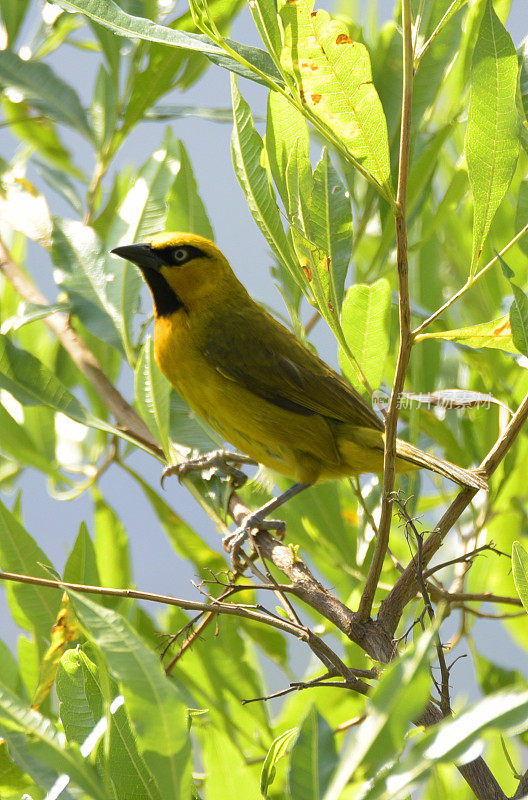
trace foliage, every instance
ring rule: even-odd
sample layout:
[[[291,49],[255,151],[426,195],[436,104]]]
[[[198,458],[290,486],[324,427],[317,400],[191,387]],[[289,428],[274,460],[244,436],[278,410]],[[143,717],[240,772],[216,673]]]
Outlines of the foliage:
[[[240,0],[191,0],[183,14],[152,0],[59,0],[60,8],[32,0],[0,0],[5,42],[0,58],[3,122],[18,144],[12,163],[0,158],[0,488],[0,559],[11,617],[22,630],[16,657],[0,639],[0,796],[141,800],[242,797],[275,800],[408,798],[419,784],[424,798],[473,798],[466,762],[496,778],[507,797],[518,788],[515,767],[528,727],[527,677],[480,654],[475,621],[486,616],[491,638],[500,627],[527,650],[528,557],[519,540],[528,533],[525,433],[494,462],[489,492],[455,517],[438,561],[449,563],[438,573],[428,572],[428,545],[404,511],[408,541],[394,520],[389,553],[375,576],[376,538],[383,498],[379,481],[352,479],[313,487],[284,508],[289,543],[267,579],[292,582],[294,592],[278,591],[281,608],[268,614],[271,592],[256,592],[262,571],[241,579],[245,590],[225,592],[229,558],[180,516],[145,473],[145,450],[158,467],[219,446],[218,436],[175,395],[154,361],[150,309],[138,270],[111,257],[109,250],[168,228],[214,235],[185,144],[173,134],[173,120],[193,113],[214,124],[231,121],[233,171],[273,261],[272,272],[288,309],[288,325],[304,341],[326,324],[334,337],[342,373],[365,397],[389,394],[395,379],[407,379],[399,400],[402,437],[467,468],[484,460],[527,394],[528,316],[528,48],[516,50],[506,27],[509,0],[401,0],[392,21],[362,27],[342,3],[332,15],[306,0],[251,0],[248,7],[262,46],[230,40],[229,29],[242,8]],[[179,558],[186,560],[205,586],[197,600],[173,602],[161,617],[132,593],[134,571],[124,524],[98,484],[106,470],[117,471],[152,510]],[[7,500],[26,470],[46,481],[51,503],[91,498],[94,526],[81,521],[61,576],[21,517],[22,499]],[[451,644],[471,646],[482,698],[450,715],[449,686],[457,684],[442,655],[448,617],[456,620]],[[428,475],[400,478],[407,511],[434,525],[448,506],[452,487]],[[214,467],[183,483],[219,528],[224,528],[233,484]],[[231,83],[232,111],[178,103],[179,95],[219,66]],[[117,169],[119,149],[151,119],[168,121],[164,137],[145,163]],[[90,97],[51,64],[49,55],[69,47],[83,50],[95,77]],[[289,686],[285,701],[270,714],[262,664],[274,663]],[[406,295],[402,267],[408,251],[412,342],[399,346],[398,297]],[[414,102],[400,141],[404,38]],[[291,635],[318,658],[300,678],[286,639]],[[374,575],[375,615],[354,628],[359,599]],[[249,79],[266,90],[266,120],[246,99]],[[255,481],[239,492],[245,503],[257,505],[266,489]],[[399,577],[413,588],[400,609],[393,589]],[[160,636],[181,632],[164,657],[165,672],[160,662]],[[33,287],[51,282],[57,285],[49,301]],[[5,573],[37,577],[39,584],[8,580]],[[412,351],[407,375],[399,357],[407,344]],[[410,548],[419,556],[402,579]],[[82,586],[114,588],[96,596]],[[115,387],[135,394],[129,406]],[[57,577],[73,585],[63,597]],[[401,158],[410,153],[408,176]]]

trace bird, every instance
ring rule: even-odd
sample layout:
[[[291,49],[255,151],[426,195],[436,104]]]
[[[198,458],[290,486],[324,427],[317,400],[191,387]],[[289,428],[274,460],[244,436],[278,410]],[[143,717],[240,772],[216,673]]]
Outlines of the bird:
[[[384,471],[384,422],[349,382],[324,362],[251,297],[226,258],[212,241],[193,233],[163,231],[137,243],[118,246],[110,252],[138,266],[152,295],[155,315],[154,344],[155,359],[162,372],[191,409],[240,452],[214,453],[165,470],[165,475],[222,462],[235,475],[241,474],[233,464],[257,462],[296,481],[289,489],[249,515],[225,543],[226,549],[238,547],[254,528],[281,529],[285,524],[266,517],[291,497],[316,482]],[[477,471],[466,470],[397,438],[396,445],[396,472],[406,472],[424,467],[463,486],[486,490],[487,484]]]

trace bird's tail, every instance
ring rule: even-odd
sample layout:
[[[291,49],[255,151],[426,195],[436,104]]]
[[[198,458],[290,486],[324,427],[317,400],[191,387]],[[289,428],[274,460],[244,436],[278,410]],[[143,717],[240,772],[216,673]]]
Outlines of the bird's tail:
[[[451,480],[460,485],[476,489],[481,489],[488,490],[488,486],[484,478],[475,471],[465,469],[421,450],[398,438],[397,443],[397,454],[399,458],[413,465],[429,469]],[[399,472],[401,469],[401,462],[396,466]]]

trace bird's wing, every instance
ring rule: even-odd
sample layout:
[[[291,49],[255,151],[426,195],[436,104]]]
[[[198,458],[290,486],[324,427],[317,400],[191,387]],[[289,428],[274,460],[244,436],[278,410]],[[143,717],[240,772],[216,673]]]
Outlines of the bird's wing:
[[[225,376],[239,383],[251,392],[280,407],[302,414],[319,414],[325,417],[363,427],[383,429],[382,421],[353,387],[327,365],[300,343],[295,336],[258,305],[254,304],[251,316],[245,310],[234,309],[220,321],[215,318],[206,338],[204,354],[209,363]]]

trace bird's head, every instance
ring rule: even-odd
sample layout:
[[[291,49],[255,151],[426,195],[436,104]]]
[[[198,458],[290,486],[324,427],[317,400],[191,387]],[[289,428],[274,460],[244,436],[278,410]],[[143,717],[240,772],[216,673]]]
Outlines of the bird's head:
[[[183,308],[190,309],[207,298],[213,298],[221,285],[235,278],[230,265],[219,249],[210,240],[195,234],[176,232],[155,234],[143,242],[118,247],[112,250],[112,253],[133,263],[139,267],[153,297],[156,315],[161,316],[169,315]]]

